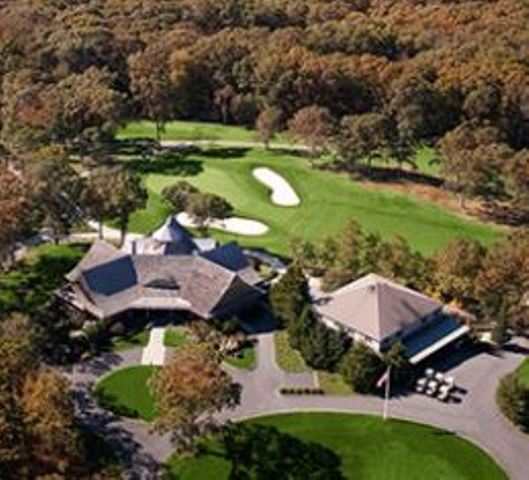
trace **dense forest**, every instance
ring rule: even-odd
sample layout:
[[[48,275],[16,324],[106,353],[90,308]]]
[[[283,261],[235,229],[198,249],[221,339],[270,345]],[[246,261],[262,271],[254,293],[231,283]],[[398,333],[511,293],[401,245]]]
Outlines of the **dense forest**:
[[[438,142],[442,149],[446,178],[461,194],[508,195],[525,205],[527,192],[522,176],[529,168],[529,55],[529,2],[510,0],[493,1],[439,0],[338,0],[334,1],[258,0],[21,0],[1,2],[0,34],[2,90],[1,133],[4,149],[17,156],[50,143],[66,145],[94,141],[112,133],[125,119],[143,117],[157,122],[160,127],[170,119],[198,119],[253,126],[260,113],[272,109],[280,127],[286,127],[289,120],[306,107],[325,108],[334,143],[345,161],[351,163],[381,150],[403,160],[417,143]]]

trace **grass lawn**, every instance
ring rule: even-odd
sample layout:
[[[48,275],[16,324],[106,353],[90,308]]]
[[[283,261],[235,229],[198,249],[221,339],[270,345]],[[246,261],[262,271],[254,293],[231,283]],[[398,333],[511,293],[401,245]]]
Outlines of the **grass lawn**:
[[[519,368],[518,369],[518,374],[521,380],[529,387],[529,358],[526,358]]]
[[[342,376],[338,373],[333,373],[322,371],[317,372],[318,377],[318,381],[320,386],[326,394],[331,395],[350,395],[354,393],[350,385],[344,382]]]
[[[240,352],[240,356],[236,356],[228,355],[224,360],[224,362],[238,369],[253,370],[256,365],[256,355],[255,348],[253,344],[248,344],[244,346]]]
[[[150,195],[147,208],[134,213],[131,218],[130,227],[132,232],[148,233],[160,225],[171,212],[161,199],[160,194],[163,188],[181,179],[185,179],[206,192],[213,192],[225,197],[234,206],[236,215],[262,221],[271,228],[265,236],[249,237],[225,234],[211,229],[211,234],[221,241],[237,240],[246,246],[263,247],[280,254],[289,254],[289,241],[296,237],[311,241],[339,233],[347,221],[354,217],[367,231],[377,231],[386,239],[398,234],[406,238],[413,247],[429,255],[456,237],[464,236],[476,239],[487,245],[501,237],[500,229],[458,216],[432,203],[399,193],[364,188],[360,182],[352,181],[348,176],[325,171],[311,169],[305,159],[296,154],[258,149],[217,148],[187,155],[184,159],[177,157],[156,162],[130,161],[130,167],[142,173]],[[257,166],[266,166],[275,170],[289,181],[301,198],[301,205],[297,207],[279,207],[272,204],[268,189],[255,180],[250,172]]]
[[[95,395],[100,405],[104,408],[120,415],[133,418],[140,418],[149,422],[153,420],[156,416],[153,397],[147,385],[148,381],[157,367],[149,366],[135,366],[116,371],[105,377],[97,384],[95,391]]]
[[[179,326],[174,326],[168,328],[165,333],[164,340],[164,346],[177,348],[185,344],[189,339],[185,327]]]
[[[30,315],[51,299],[54,291],[62,286],[65,282],[64,276],[76,265],[83,256],[87,247],[83,245],[63,245],[45,244],[31,249],[25,259],[9,271],[0,275],[0,312],[5,314],[17,311]]]
[[[147,345],[149,340],[150,332],[149,330],[142,330],[130,336],[117,337],[113,339],[111,347],[111,351],[121,351],[133,348],[139,347],[143,347]]]
[[[288,341],[288,333],[284,330],[275,333],[274,338],[276,357],[276,362],[280,369],[287,372],[296,373],[301,373],[310,371],[310,368],[306,364],[299,352],[291,347]]]
[[[256,131],[238,126],[234,126],[203,122],[181,121],[174,121],[166,124],[164,133],[162,133],[162,140],[221,140],[235,142],[252,142],[256,141]],[[128,138],[156,138],[156,131],[154,123],[149,121],[135,121],[130,123],[118,132],[117,138],[121,139]],[[289,143],[288,133],[278,135],[274,141],[278,143]]]
[[[313,442],[337,454],[341,472],[345,478],[359,480],[507,480],[506,476],[494,461],[484,452],[469,442],[451,433],[424,425],[394,420],[383,422],[380,418],[371,416],[324,413],[297,413],[265,417],[251,420],[252,424],[277,427],[279,437],[286,434],[305,443]],[[226,455],[222,445],[211,440],[204,445],[206,452],[193,459],[171,459],[167,465],[170,478],[182,480],[215,478],[219,480],[229,479],[232,462]],[[258,451],[249,456],[255,472],[260,462],[273,462],[278,458]],[[292,447],[292,452],[283,452],[282,459],[291,454],[294,463],[296,452]],[[288,441],[283,448],[288,449]]]

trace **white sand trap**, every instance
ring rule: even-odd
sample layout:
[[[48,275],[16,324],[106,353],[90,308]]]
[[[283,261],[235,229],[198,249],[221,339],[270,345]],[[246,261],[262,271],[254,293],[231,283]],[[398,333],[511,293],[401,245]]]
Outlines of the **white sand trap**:
[[[218,219],[214,219],[207,222],[207,228],[210,228],[247,236],[258,236],[266,234],[269,229],[266,225],[259,221],[236,217],[231,217],[223,220]],[[191,228],[196,226],[194,219],[185,212],[181,212],[176,217],[178,222],[185,227]]]
[[[253,176],[260,182],[266,186],[271,190],[271,200],[274,204],[282,206],[296,206],[300,204],[300,199],[290,184],[286,180],[286,179],[269,168],[265,167],[254,168],[252,172]]]

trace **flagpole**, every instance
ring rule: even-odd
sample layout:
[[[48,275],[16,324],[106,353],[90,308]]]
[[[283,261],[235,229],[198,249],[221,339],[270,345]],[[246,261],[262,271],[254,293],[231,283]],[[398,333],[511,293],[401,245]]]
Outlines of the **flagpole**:
[[[383,421],[386,421],[388,417],[389,411],[389,401],[390,391],[391,371],[391,367],[388,367],[387,376],[388,374],[387,380],[385,383],[385,396],[383,410]]]

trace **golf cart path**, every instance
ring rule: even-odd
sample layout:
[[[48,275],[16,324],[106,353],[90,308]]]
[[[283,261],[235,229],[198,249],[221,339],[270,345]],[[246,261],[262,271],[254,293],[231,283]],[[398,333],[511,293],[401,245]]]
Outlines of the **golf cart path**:
[[[280,206],[296,206],[300,204],[300,198],[290,184],[284,177],[268,167],[259,167],[252,170],[252,175],[261,183],[271,190],[271,202]]]
[[[206,227],[230,233],[247,236],[260,236],[266,234],[269,230],[268,226],[261,222],[256,220],[237,217],[232,217],[224,219],[213,219],[206,221]],[[183,226],[187,228],[193,228],[197,226],[194,219],[185,212],[180,212],[176,217],[178,222]]]
[[[495,354],[481,353],[462,362],[450,370],[450,374],[455,376],[457,385],[465,391],[458,403],[443,403],[423,395],[412,394],[393,397],[390,401],[389,414],[393,417],[431,425],[447,430],[472,441],[490,454],[506,472],[511,480],[527,480],[527,459],[529,455],[529,438],[509,423],[500,412],[495,402],[495,390],[500,379],[516,368],[529,352],[529,341],[517,339]],[[111,441],[133,478],[156,479],[158,465],[170,455],[172,448],[169,437],[153,433],[149,425],[139,421],[123,418],[103,410],[96,404],[90,392],[100,377],[116,369],[140,364],[142,351],[138,348],[124,352],[104,354],[92,360],[75,365],[67,374],[73,385],[78,414],[82,422],[95,429]],[[234,380],[243,385],[241,404],[234,410],[225,410],[218,416],[219,420],[239,420],[251,417],[285,412],[304,411],[333,411],[380,415],[384,401],[378,397],[362,395],[338,396],[285,396],[278,393],[279,386],[313,386],[312,374],[291,374],[280,371],[275,362],[273,333],[256,334],[258,367],[253,371],[228,369]]]
[[[202,140],[161,140],[159,143],[162,148],[183,148],[197,146],[212,147],[245,148],[263,148],[263,143],[256,141],[246,141],[206,139]],[[302,152],[310,150],[306,145],[270,142],[267,148],[271,150],[299,151]]]

